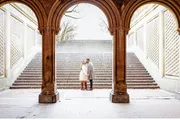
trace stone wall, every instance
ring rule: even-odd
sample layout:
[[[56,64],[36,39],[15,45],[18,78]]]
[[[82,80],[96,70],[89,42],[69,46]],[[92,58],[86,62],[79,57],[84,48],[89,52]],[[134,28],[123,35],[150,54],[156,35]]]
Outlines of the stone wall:
[[[39,50],[41,42],[41,36],[38,32],[37,27],[37,21],[31,13],[29,14],[27,10],[23,10],[23,7],[20,6],[20,4],[7,4],[0,8],[0,60],[0,88],[8,88],[16,79],[22,71],[24,68]]]
[[[59,53],[111,53],[112,51],[112,40],[70,40],[68,41],[63,41],[57,44],[56,48],[56,52]]]
[[[151,4],[151,7],[145,6],[142,13],[140,14],[135,14],[132,21],[131,22],[131,29],[128,36],[127,35],[129,46],[130,46],[134,49],[133,50],[146,68],[160,86],[161,88],[169,91],[174,92],[177,90],[177,84],[179,80],[179,36],[177,30],[178,26],[177,21],[173,13],[166,8],[155,4]],[[141,8],[138,10],[137,11],[141,11]]]

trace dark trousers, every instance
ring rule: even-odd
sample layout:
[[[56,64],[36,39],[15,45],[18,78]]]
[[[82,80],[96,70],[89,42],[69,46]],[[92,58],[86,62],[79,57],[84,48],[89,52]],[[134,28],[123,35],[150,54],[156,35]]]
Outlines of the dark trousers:
[[[90,81],[90,88],[93,88],[93,80],[92,79],[88,81]]]

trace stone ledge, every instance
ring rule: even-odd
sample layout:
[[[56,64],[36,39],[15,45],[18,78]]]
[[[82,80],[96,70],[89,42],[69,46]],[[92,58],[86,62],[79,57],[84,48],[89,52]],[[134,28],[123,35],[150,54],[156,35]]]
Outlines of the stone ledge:
[[[53,95],[46,95],[40,94],[39,97],[39,103],[56,103],[59,99],[59,93],[57,92]]]
[[[117,95],[111,92],[110,95],[110,101],[113,103],[128,103],[130,102],[129,98],[130,100],[129,95],[130,94],[118,95]]]

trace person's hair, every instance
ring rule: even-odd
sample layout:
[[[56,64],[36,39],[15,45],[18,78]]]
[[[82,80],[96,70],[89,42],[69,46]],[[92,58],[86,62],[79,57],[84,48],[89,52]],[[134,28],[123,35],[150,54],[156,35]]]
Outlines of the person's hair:
[[[86,60],[90,61],[90,59],[88,57]]]
[[[85,64],[85,61],[82,61],[82,65]]]

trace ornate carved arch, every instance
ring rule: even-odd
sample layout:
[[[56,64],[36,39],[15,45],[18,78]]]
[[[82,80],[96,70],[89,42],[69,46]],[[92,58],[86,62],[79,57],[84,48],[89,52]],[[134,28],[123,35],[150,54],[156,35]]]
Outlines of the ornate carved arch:
[[[131,19],[134,13],[140,6],[150,3],[156,3],[164,6],[167,7],[173,12],[177,19],[178,23],[178,28],[176,29],[180,28],[180,1],[174,0],[130,0],[130,1],[126,3],[124,8],[122,12],[122,22],[124,23],[122,23],[124,26],[125,27],[129,30],[130,29],[130,25]]]
[[[87,3],[92,4],[96,6],[102,10],[106,16],[108,20],[109,26],[109,30],[112,35],[113,35],[114,31],[114,28],[116,28],[120,26],[120,15],[118,10],[116,6],[113,2],[112,0],[62,0],[60,1],[56,1],[53,6],[50,12],[48,22],[48,26],[50,26],[56,29],[56,33],[58,33],[60,29],[60,23],[63,16],[67,9],[76,4],[81,3]]]
[[[42,5],[39,1],[40,0],[0,0],[0,6],[4,5],[8,3],[11,3],[16,2],[21,3],[28,6],[29,7],[30,7],[35,14],[37,18],[38,22],[38,28],[41,29],[45,26],[46,26],[47,16],[45,13],[46,13]]]

